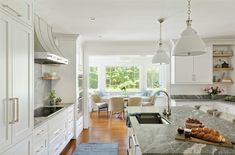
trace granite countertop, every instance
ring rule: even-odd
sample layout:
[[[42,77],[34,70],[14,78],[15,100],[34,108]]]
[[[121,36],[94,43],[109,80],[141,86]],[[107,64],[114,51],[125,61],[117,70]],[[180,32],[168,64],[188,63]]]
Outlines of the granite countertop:
[[[231,141],[235,141],[235,124],[229,122],[212,116],[199,110],[195,110],[194,108],[187,106],[181,106],[177,107],[172,107],[172,114],[167,120],[172,124],[139,124],[137,120],[134,116],[130,116],[130,121],[136,136],[138,140],[139,146],[141,150],[144,155],[153,154],[175,154],[179,155],[184,154],[192,154],[197,155],[201,154],[203,155],[214,154],[218,154],[235,155],[235,148],[215,147],[217,146],[202,144],[198,143],[186,142],[175,140],[175,134],[176,136],[178,126],[184,126],[185,119],[188,117],[196,118],[202,121],[207,127],[216,129],[223,135],[230,138]],[[127,110],[130,115],[135,113],[139,113],[141,112],[146,113],[157,112],[162,113],[164,107],[128,107]]]
[[[60,110],[59,110],[53,114],[47,117],[34,117],[34,128],[36,128],[51,118],[67,108],[72,105],[74,105],[74,103],[60,103],[62,104],[51,106],[44,106],[47,107],[64,107]]]

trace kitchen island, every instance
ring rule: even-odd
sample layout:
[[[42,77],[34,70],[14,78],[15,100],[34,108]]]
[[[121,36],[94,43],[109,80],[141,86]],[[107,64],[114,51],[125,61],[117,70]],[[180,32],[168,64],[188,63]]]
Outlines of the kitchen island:
[[[139,124],[135,116],[131,116],[129,117],[132,129],[138,142],[137,146],[139,147],[141,153],[145,155],[151,154],[178,154],[176,155],[185,154],[192,154],[197,155],[201,154],[203,155],[214,154],[218,154],[235,155],[235,148],[231,148],[219,147],[216,146],[197,143],[187,142],[175,140],[175,134],[176,136],[178,126],[184,127],[184,125],[186,118],[191,117],[196,118],[202,121],[207,127],[212,128],[219,131],[223,135],[227,137],[232,141],[235,141],[235,124],[212,116],[204,112],[188,106],[177,106],[172,108],[172,115],[168,118],[164,118],[171,123],[169,124]],[[153,106],[149,107],[128,107],[127,109],[128,115],[132,115],[138,113],[154,113],[158,112],[158,113],[162,114],[164,107],[156,107]]]

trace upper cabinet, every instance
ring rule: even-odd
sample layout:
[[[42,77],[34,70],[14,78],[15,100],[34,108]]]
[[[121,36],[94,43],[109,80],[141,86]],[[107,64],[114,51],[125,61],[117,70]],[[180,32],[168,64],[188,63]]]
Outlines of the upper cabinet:
[[[172,56],[171,61],[171,83],[174,84],[212,84],[212,72],[213,74],[212,68],[213,64],[212,57],[212,45],[208,45],[207,47],[208,51],[207,53],[202,55],[196,56],[187,56],[183,57],[177,56],[179,57]]]
[[[33,126],[33,48],[33,29],[15,20],[13,16],[9,16],[6,14],[0,11],[0,67],[1,68],[0,81],[1,88],[0,95],[0,150],[0,154],[12,146],[13,146],[15,154],[24,154],[23,152],[28,150],[29,145],[19,144],[22,141],[28,137],[32,134]],[[12,154],[11,150],[9,154]]]
[[[0,7],[2,10],[8,14],[9,14],[17,20],[26,24],[30,26],[34,25],[33,24],[33,4],[32,0],[0,0]]]

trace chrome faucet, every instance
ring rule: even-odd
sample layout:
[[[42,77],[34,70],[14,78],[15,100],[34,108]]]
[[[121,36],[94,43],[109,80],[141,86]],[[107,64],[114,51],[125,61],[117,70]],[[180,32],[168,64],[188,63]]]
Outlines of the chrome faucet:
[[[164,93],[167,97],[167,109],[164,108],[163,115],[166,115],[167,117],[171,115],[170,102],[170,97],[167,92],[163,90],[160,90],[156,92],[157,94]]]

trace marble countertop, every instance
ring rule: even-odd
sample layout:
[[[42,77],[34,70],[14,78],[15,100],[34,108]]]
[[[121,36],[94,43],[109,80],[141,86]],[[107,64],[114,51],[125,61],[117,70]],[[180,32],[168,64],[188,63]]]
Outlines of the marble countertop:
[[[235,105],[235,102],[227,101],[226,101],[223,99],[218,99],[214,100],[208,99],[171,99],[171,101],[178,102],[219,102],[224,103],[231,104]]]
[[[44,106],[47,107],[64,107],[60,110],[59,110],[53,114],[47,117],[34,117],[34,128],[36,128],[51,118],[67,108],[68,107],[72,105],[74,105],[74,103],[62,103],[62,104],[51,106]]]
[[[175,140],[175,136],[177,132],[177,126],[184,126],[185,119],[188,117],[196,118],[200,120],[208,127],[213,128],[219,131],[223,135],[230,138],[230,140],[235,141],[235,124],[212,116],[199,110],[195,110],[194,108],[187,106],[172,107],[172,114],[167,120],[172,124],[139,124],[137,120],[134,116],[130,116],[131,125],[135,133],[141,150],[144,155],[153,154],[175,154],[179,155],[184,154],[192,154],[197,155],[201,154],[203,155],[214,154],[218,154],[235,155],[235,148],[230,148],[218,147],[211,145],[202,144],[198,143],[186,142]],[[162,113],[164,107],[127,107],[128,114],[140,113],[141,112],[146,113],[157,112]]]

